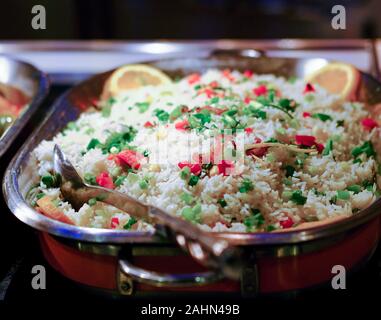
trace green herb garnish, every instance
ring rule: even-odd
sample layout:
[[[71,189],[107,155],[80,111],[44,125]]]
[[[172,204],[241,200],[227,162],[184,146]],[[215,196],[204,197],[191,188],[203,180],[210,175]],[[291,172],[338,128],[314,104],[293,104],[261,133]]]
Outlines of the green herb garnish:
[[[333,148],[333,141],[332,139],[328,139],[326,144],[323,150],[322,155],[325,156],[329,155],[332,152]]]
[[[344,200],[348,200],[350,199],[350,195],[349,191],[344,190],[340,190],[338,191],[337,192],[337,199]]]
[[[333,120],[331,116],[326,114],[320,113],[316,113],[314,114],[310,117],[319,119],[324,122],[325,122],[329,120]]]
[[[137,223],[137,219],[136,219],[133,217],[132,216],[124,226],[123,228],[127,230],[131,229],[132,226],[136,223]]]
[[[297,191],[293,191],[290,198],[291,201],[298,205],[304,205],[306,203],[307,199],[307,197],[303,196],[301,190],[295,190]]]
[[[239,188],[239,192],[242,193],[246,193],[254,189],[254,185],[253,185],[252,181],[246,178],[244,178]]]
[[[139,109],[139,113],[143,113],[147,111],[149,109],[150,105],[150,103],[146,102],[138,102],[134,104],[136,105],[135,106]]]
[[[375,152],[371,141],[366,141],[360,146],[355,147],[352,151],[351,154],[356,158],[360,155],[362,154],[366,154],[368,157],[373,156],[376,154]]]
[[[193,175],[192,174],[188,182],[189,187],[190,186],[194,186],[197,185],[197,184],[199,180],[199,176]]]

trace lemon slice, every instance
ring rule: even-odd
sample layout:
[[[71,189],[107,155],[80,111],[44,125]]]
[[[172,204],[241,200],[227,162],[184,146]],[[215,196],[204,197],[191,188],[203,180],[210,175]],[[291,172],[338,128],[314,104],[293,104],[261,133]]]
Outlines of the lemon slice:
[[[360,82],[360,72],[353,66],[349,64],[338,62],[329,63],[306,77],[306,81],[313,84],[317,84],[326,89],[330,93],[339,95],[343,100],[355,100],[358,89]]]
[[[149,85],[155,86],[172,83],[172,81],[166,74],[159,70],[153,67],[147,65],[139,64],[135,64],[131,65],[127,65],[120,67],[113,72],[106,82],[103,89],[102,98],[108,98],[116,95],[122,92],[138,88]]]

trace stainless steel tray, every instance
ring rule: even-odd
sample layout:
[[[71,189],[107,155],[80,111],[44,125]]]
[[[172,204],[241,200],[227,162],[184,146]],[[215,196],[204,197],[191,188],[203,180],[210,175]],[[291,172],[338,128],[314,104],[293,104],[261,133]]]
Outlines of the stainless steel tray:
[[[134,231],[99,229],[71,226],[46,217],[33,209],[25,200],[25,195],[32,185],[38,181],[36,169],[36,161],[30,153],[42,140],[51,138],[56,134],[70,121],[74,120],[99,98],[104,82],[112,71],[95,76],[73,88],[58,99],[40,127],[36,129],[11,162],[4,176],[3,189],[8,206],[16,217],[25,223],[39,230],[63,237],[79,240],[104,243],[155,242],[159,240],[154,233]],[[174,58],[155,61],[150,63],[173,77],[179,76],[197,71],[202,72],[209,68],[228,68],[242,70],[251,69],[258,73],[271,73],[282,76],[303,76],[328,62],[324,59],[306,59],[274,58],[262,57],[252,58],[252,56],[258,56],[258,52],[247,52],[231,54],[219,51],[217,55],[206,58]],[[295,243],[318,239],[346,232],[372,219],[378,215],[381,209],[381,203],[379,199],[371,206],[353,217],[328,225],[301,231],[297,230],[281,233],[220,233],[219,235],[235,244],[246,245],[257,244],[261,245]],[[361,101],[373,104],[381,101],[381,84],[369,75],[362,73]]]
[[[30,64],[1,55],[0,58],[0,82],[15,87],[23,92],[30,99],[28,105],[16,119],[13,123],[0,138],[0,159],[11,145],[38,107],[47,94],[49,89],[49,82],[46,74],[45,74]]]

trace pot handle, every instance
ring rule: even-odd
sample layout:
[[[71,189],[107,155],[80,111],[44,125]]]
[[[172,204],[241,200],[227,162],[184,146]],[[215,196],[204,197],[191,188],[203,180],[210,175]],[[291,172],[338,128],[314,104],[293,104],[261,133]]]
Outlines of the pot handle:
[[[222,49],[215,49],[210,52],[210,56],[237,56],[250,58],[254,58],[265,57],[266,55],[265,51],[258,49],[252,49],[248,48],[242,49],[224,49],[220,48]]]
[[[135,266],[126,260],[119,260],[119,272],[129,279],[142,283],[157,287],[182,287],[200,285],[206,285],[217,281],[223,279],[223,275],[217,271],[208,271],[199,273],[179,274],[171,274],[159,273],[152,271],[146,270],[139,267]]]

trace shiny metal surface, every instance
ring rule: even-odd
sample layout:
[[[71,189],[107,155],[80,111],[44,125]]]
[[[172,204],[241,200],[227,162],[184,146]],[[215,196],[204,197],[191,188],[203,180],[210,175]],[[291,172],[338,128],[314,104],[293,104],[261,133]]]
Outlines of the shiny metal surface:
[[[119,260],[119,271],[129,278],[140,283],[148,284],[153,286],[160,287],[182,287],[202,285],[206,285],[217,281],[223,279],[222,275],[218,273],[209,271],[199,273],[181,274],[169,274],[159,273],[151,271],[146,270],[136,266],[126,260]]]
[[[104,82],[111,72],[107,72],[96,76],[80,84],[61,97],[55,104],[51,112],[42,124],[33,134],[14,158],[6,172],[3,187],[7,203],[13,213],[21,220],[39,230],[45,231],[60,236],[85,241],[115,243],[148,242],[158,241],[158,237],[149,232],[97,229],[70,226],[48,218],[38,213],[27,204],[24,197],[29,188],[38,180],[35,170],[35,160],[31,155],[31,151],[41,140],[50,138],[58,132],[70,121],[74,120],[99,97]],[[150,63],[173,77],[197,71],[201,72],[209,68],[230,68],[242,70],[251,69],[258,73],[272,73],[282,76],[297,76],[302,77],[327,63],[326,59],[293,59],[261,57],[257,58],[224,55],[215,57],[203,58],[177,58],[155,61]],[[220,233],[216,235],[234,245],[265,245],[302,243],[310,241],[338,235],[352,230],[379,215],[381,210],[381,200],[377,200],[372,206],[349,218],[331,224],[303,230],[292,230],[280,233]],[[373,104],[381,101],[381,84],[369,75],[361,73],[362,82],[360,96],[360,100],[369,104]]]
[[[361,70],[369,72],[375,70],[372,66],[370,45],[371,41],[362,39],[274,39],[270,40],[254,39],[243,40],[231,39],[220,39],[218,40],[176,40],[142,41],[97,40],[79,41],[1,41],[0,46],[0,52],[14,55],[20,59],[29,62],[48,73],[53,83],[69,84],[78,83],[91,75],[111,69],[125,63],[133,63],[144,60],[153,59],[159,59],[186,55],[190,57],[206,57],[214,50],[240,50],[250,48],[255,48],[266,52],[267,56],[276,57],[305,58],[318,56],[327,59],[340,60],[353,64]]]
[[[0,83],[14,87],[22,91],[23,94],[29,97],[28,104],[22,112],[9,127],[0,138],[0,157],[5,153],[30,118],[33,113],[37,108],[47,94],[49,87],[48,79],[46,75],[31,65],[11,58],[9,57],[0,55]]]

